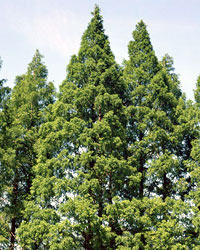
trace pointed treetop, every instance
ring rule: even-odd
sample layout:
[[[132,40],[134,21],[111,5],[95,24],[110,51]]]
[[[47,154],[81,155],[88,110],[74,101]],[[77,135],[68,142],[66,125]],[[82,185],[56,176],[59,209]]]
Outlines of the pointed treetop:
[[[40,53],[38,49],[37,49],[35,53],[31,62],[30,64],[29,62],[27,73],[31,75],[35,75],[33,76],[41,78],[46,78],[48,74],[47,68],[46,67],[43,63],[42,60],[43,56]]]
[[[0,81],[0,88],[3,87],[3,83],[7,80],[3,79],[1,80]],[[0,71],[2,66],[2,61],[0,57]]]
[[[143,20],[141,20],[138,24],[137,22],[136,29],[132,32],[135,43],[137,43],[136,46],[138,46],[138,50],[139,50],[144,53],[148,53],[152,51],[153,51],[153,46],[152,46],[149,34],[147,30],[147,27]]]
[[[1,88],[3,84],[6,80],[5,79],[1,79],[0,82],[0,88]],[[0,57],[0,69],[1,71],[2,63],[2,59]]]
[[[200,74],[199,76],[196,83],[196,89],[194,90],[194,94],[195,100],[198,106],[200,106]]]
[[[53,83],[49,82],[50,83],[47,83],[47,79],[48,73],[47,69],[42,60],[43,57],[37,49],[32,60],[29,64],[26,73],[22,75],[16,77],[15,84],[15,85],[12,92],[12,101],[14,106],[19,107],[26,104],[29,105],[29,102],[33,103],[38,107],[42,109],[45,106],[47,106],[47,103],[53,103],[54,97],[54,88]]]
[[[93,17],[91,21],[91,23],[93,19],[97,20],[102,23],[103,22],[103,18],[100,14],[101,11],[99,6],[96,4],[94,8],[94,11],[92,12],[91,13]]]
[[[160,66],[159,63],[152,46],[149,34],[146,28],[146,24],[142,20],[136,25],[136,29],[135,29],[132,34],[133,36],[133,40],[129,42],[128,49],[129,57],[129,61],[126,62],[126,72],[131,72],[132,76],[134,80],[134,84],[138,85],[143,84],[141,85],[146,85],[150,83],[150,81],[156,73],[160,70]]]
[[[101,82],[107,83],[113,81],[108,81],[108,77],[109,74],[104,74],[104,76],[107,80],[105,81],[102,80],[101,76],[104,72],[108,72],[108,68],[111,72],[111,67],[113,67],[112,70],[117,69],[116,72],[119,72],[118,65],[116,64],[114,56],[111,50],[109,40],[107,35],[105,35],[103,24],[103,19],[100,13],[100,8],[96,5],[93,13],[91,14],[93,15],[82,37],[81,42],[80,48],[77,57],[76,55],[72,56],[70,63],[67,68],[67,75],[66,79],[71,82],[74,82],[77,86],[81,87],[89,83],[97,86]]]
[[[80,51],[85,50],[86,50],[89,48],[93,49],[95,46],[99,46],[100,49],[105,49],[105,44],[107,48],[109,53],[110,53],[110,48],[108,48],[109,46],[108,36],[104,34],[103,20],[102,16],[100,14],[100,9],[96,4],[94,11],[95,12],[92,12],[93,17],[92,18],[88,25],[88,26],[82,37],[81,46],[81,47]]]
[[[95,16],[98,15],[100,15],[100,9],[98,5],[96,3],[95,5],[94,12],[91,13]]]
[[[0,79],[0,111],[3,106],[5,100],[6,102],[6,99],[8,96],[11,90],[9,87],[5,87],[3,86],[6,81],[5,79]],[[1,70],[2,62],[1,57],[0,59],[0,68]]]
[[[173,58],[168,54],[165,54],[162,59],[160,63],[162,68],[167,74],[170,77],[171,81],[171,87],[170,89],[176,97],[177,98],[179,98],[182,94],[182,92],[180,86],[179,76],[175,73],[174,62]]]
[[[174,61],[173,59],[169,54],[165,54],[162,59],[161,63],[163,68],[165,68],[168,73],[170,73],[174,72],[175,69],[173,63],[174,65]]]
[[[147,27],[147,26],[142,19],[136,24],[136,29],[139,29],[144,28],[146,31]]]

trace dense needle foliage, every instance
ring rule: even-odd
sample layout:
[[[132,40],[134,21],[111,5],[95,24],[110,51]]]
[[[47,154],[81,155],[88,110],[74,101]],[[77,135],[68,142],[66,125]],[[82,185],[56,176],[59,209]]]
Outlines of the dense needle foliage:
[[[198,78],[194,93],[195,101],[188,101],[181,90],[178,76],[174,71],[173,60],[167,53],[160,62],[154,51],[146,25],[142,20],[137,24],[128,47],[129,56],[122,66],[118,65],[112,52],[108,38],[104,31],[103,22],[99,7],[95,6],[91,21],[83,35],[78,53],[72,56],[67,71],[66,77],[60,86],[56,101],[53,83],[47,83],[47,69],[43,63],[41,54],[37,50],[25,74],[17,77],[13,90],[3,86],[4,80],[0,80],[0,183],[0,248],[4,249],[43,250],[41,249],[58,250],[66,249],[73,250],[148,250],[152,249],[163,250],[200,249],[200,137],[199,132],[200,110],[200,78]]]

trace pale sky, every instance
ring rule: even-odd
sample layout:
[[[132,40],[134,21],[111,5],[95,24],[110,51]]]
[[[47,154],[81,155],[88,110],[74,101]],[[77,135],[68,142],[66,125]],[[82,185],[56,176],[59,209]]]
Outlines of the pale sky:
[[[91,18],[91,13],[94,9],[95,3],[99,5],[104,21],[105,32],[109,37],[111,48],[115,56],[118,63],[121,64],[124,59],[128,59],[127,46],[132,37],[132,32],[135,28],[135,26],[142,18],[147,26],[155,52],[159,60],[167,53],[174,58],[175,71],[180,77],[182,90],[185,92],[188,98],[193,99],[193,91],[197,78],[200,73],[200,68],[199,64],[200,60],[200,0],[94,0],[0,0],[0,56],[3,61],[2,68],[0,74],[0,79],[4,78],[8,79],[7,84],[13,88],[15,76],[25,73],[28,65],[31,61],[36,49],[39,49],[40,53],[44,55],[44,60],[49,72],[49,80],[53,81],[57,88],[65,78],[66,74],[66,67],[69,62],[71,55],[77,53],[79,49],[81,37],[87,26]]]

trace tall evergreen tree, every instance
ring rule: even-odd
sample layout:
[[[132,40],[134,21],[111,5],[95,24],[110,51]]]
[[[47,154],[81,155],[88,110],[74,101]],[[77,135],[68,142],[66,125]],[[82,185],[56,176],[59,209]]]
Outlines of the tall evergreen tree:
[[[129,118],[128,125],[128,136],[129,144],[135,143],[136,141],[140,142],[145,135],[145,124],[142,124],[142,120],[151,107],[145,105],[146,101],[146,97],[148,94],[148,86],[151,80],[160,69],[159,64],[152,46],[149,35],[147,31],[146,26],[142,20],[136,25],[136,29],[133,32],[133,38],[134,40],[130,42],[128,48],[129,56],[129,60],[125,62],[125,67],[123,76],[128,90],[128,94],[130,101],[128,104],[128,114]],[[138,145],[139,152],[135,154],[138,157],[136,161],[138,172],[140,175],[139,187],[137,196],[142,198],[144,195],[144,181],[145,183],[144,168],[145,156],[146,152],[140,150],[142,145],[140,146]],[[145,148],[145,145],[142,146]]]
[[[188,126],[187,127],[190,132],[190,141],[189,139],[190,145],[191,150],[190,155],[185,161],[185,165],[187,166],[188,171],[188,175],[190,179],[190,192],[187,198],[190,202],[192,206],[192,211],[191,216],[192,222],[187,229],[187,233],[191,235],[192,240],[193,244],[193,249],[198,249],[200,246],[200,229],[199,231],[200,225],[199,221],[200,211],[200,183],[199,178],[200,170],[199,172],[200,162],[200,121],[200,112],[199,85],[200,79],[198,77],[194,94],[195,103],[192,106],[190,103],[190,108],[185,117],[186,117]]]
[[[33,167],[36,161],[36,155],[34,145],[38,137],[38,130],[43,121],[43,117],[45,110],[49,104],[53,103],[54,99],[54,88],[52,83],[47,83],[47,70],[42,61],[42,57],[38,50],[37,50],[31,62],[28,67],[27,73],[16,78],[16,82],[9,104],[9,110],[10,124],[6,127],[7,140],[3,142],[5,148],[1,163],[1,167],[4,169],[8,169],[7,174],[3,182],[4,186],[3,194],[4,200],[1,205],[1,209],[6,215],[7,222],[10,227],[9,232],[9,244],[6,248],[12,250],[15,248],[16,236],[16,230],[19,226],[23,217],[22,213],[24,208],[23,204],[30,193],[30,189],[32,184],[33,175]]]
[[[125,67],[123,77],[128,89],[129,102],[127,106],[128,120],[128,141],[129,145],[128,162],[135,167],[134,182],[129,181],[129,190],[130,196],[129,201],[125,201],[121,203],[124,207],[118,220],[125,221],[120,227],[124,227],[124,237],[118,237],[119,249],[123,246],[129,249],[148,249],[152,248],[159,249],[163,249],[167,244],[170,249],[177,246],[182,247],[179,249],[186,249],[189,239],[185,237],[185,229],[182,225],[187,222],[179,220],[180,216],[187,216],[183,200],[175,203],[175,197],[180,197],[176,182],[185,174],[185,169],[179,169],[181,162],[183,163],[182,152],[178,152],[179,145],[183,144],[183,138],[179,138],[180,134],[178,130],[179,126],[179,117],[183,115],[184,101],[181,97],[181,93],[177,76],[173,72],[173,68],[172,59],[166,55],[162,62],[158,63],[145,25],[143,21],[137,24],[136,29],[133,33],[133,40],[129,44],[129,60],[125,62]],[[159,216],[151,210],[156,206],[161,208]],[[131,216],[136,217],[133,221],[128,215],[130,210],[135,211]],[[169,241],[165,236],[167,233],[171,239]],[[162,243],[158,244],[160,236]],[[174,223],[178,223],[175,230]],[[180,209],[176,209],[179,203]]]
[[[5,79],[1,79],[3,80],[0,80],[0,149],[0,168],[2,165],[1,160],[3,156],[3,145],[6,140],[5,139],[6,135],[5,128],[6,130],[7,116],[7,107],[8,101],[10,94],[10,88],[8,87],[4,87]],[[0,182],[3,183],[4,176],[3,173],[4,172],[2,168],[1,169],[1,174],[2,172],[0,179],[1,177]],[[2,62],[0,59],[0,70],[1,68]],[[1,193],[1,188],[3,188],[3,186],[0,186],[0,195]]]
[[[4,195],[4,181],[7,177],[9,173],[9,169],[5,168],[7,167],[3,165],[3,159],[2,161],[5,151],[5,143],[7,140],[6,128],[9,123],[9,116],[7,110],[8,102],[10,95],[10,88],[8,87],[4,87],[5,79],[1,79],[3,80],[0,80],[0,174],[1,172],[0,179],[0,184],[1,182],[0,189],[0,248],[5,249],[7,245],[9,237],[9,230],[8,226],[6,222],[6,214],[1,209],[1,204],[4,203],[5,199]],[[1,69],[2,62],[1,60],[0,63],[0,67]]]
[[[124,154],[126,147],[126,135],[125,131],[126,119],[121,98],[124,94],[125,85],[120,81],[121,70],[115,61],[109,45],[108,37],[104,33],[103,22],[98,5],[94,10],[92,19],[83,35],[79,52],[77,56],[73,55],[68,67],[66,80],[61,84],[59,98],[48,116],[49,121],[41,127],[40,134],[41,139],[38,146],[38,152],[39,156],[33,188],[33,197],[35,195],[34,214],[31,213],[29,205],[27,205],[27,220],[22,225],[19,231],[21,245],[26,249],[34,249],[34,244],[39,249],[116,249],[115,236],[122,233],[117,221],[108,214],[106,208],[108,204],[113,204],[115,195],[123,197],[124,180],[127,174],[128,168],[124,158]],[[40,236],[36,237],[37,223],[38,219],[45,237]],[[48,220],[47,213],[55,216],[53,220]],[[30,226],[32,230],[29,234],[25,233]],[[38,210],[42,205],[42,213]]]

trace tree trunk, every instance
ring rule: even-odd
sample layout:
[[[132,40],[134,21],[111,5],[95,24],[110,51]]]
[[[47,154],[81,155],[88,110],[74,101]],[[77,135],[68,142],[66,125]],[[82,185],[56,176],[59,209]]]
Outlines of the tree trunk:
[[[10,239],[10,250],[14,250],[15,239],[16,223],[16,218],[15,211],[13,217],[11,220],[11,227],[10,236],[11,234]],[[13,182],[13,200],[12,198],[11,204],[13,207],[14,209],[17,205],[17,201],[18,191],[18,180],[16,176]]]
[[[15,235],[16,223],[16,218],[12,218],[11,223],[11,229],[10,236],[11,234],[10,243],[10,250],[14,250],[15,239]]]

